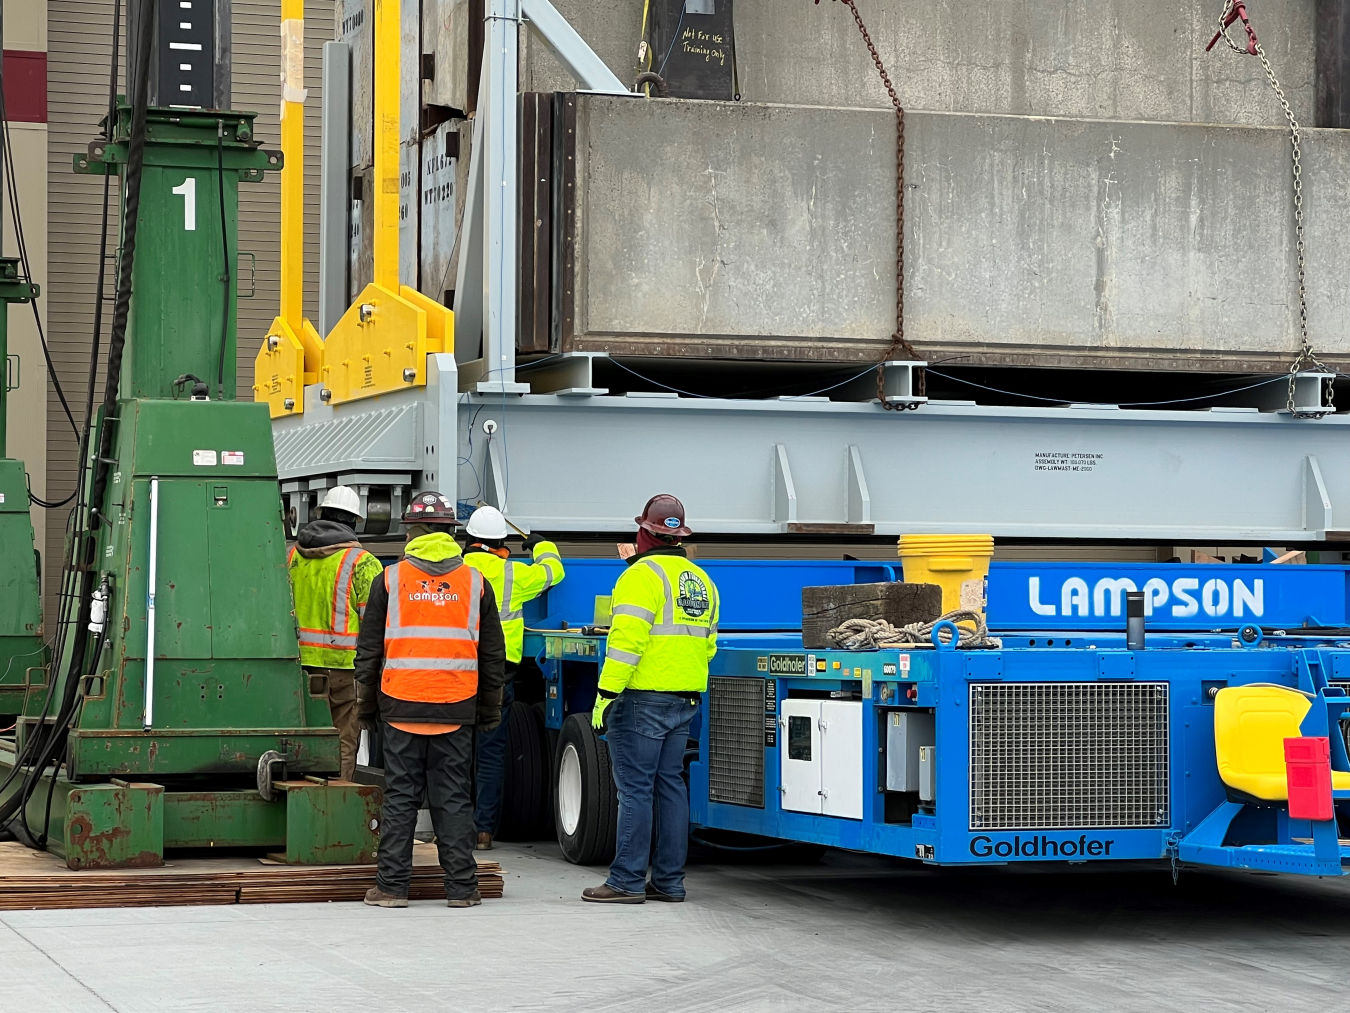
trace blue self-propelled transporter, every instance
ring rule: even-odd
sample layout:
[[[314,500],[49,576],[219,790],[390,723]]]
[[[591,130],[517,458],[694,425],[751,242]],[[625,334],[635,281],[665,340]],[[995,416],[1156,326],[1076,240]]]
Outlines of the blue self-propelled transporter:
[[[706,561],[723,600],[722,632],[687,757],[692,821],[696,828],[847,848],[947,865],[1153,860],[1313,875],[1344,875],[1350,856],[1350,770],[1343,722],[1350,721],[1350,568],[1341,566],[995,563],[987,583],[988,621],[999,648],[959,649],[931,641],[915,648],[862,651],[802,648],[801,587],[898,579],[898,567],[875,563]],[[527,614],[528,642],[544,678],[546,725],[558,733],[552,771],[559,840],[574,861],[602,859],[608,767],[586,751],[605,748],[586,736],[597,674],[605,652],[603,630],[591,627],[596,595],[607,594],[622,563],[583,560],[569,563],[567,579]],[[1283,788],[1283,737],[1317,737],[1328,741],[1333,819],[1298,819],[1300,804],[1241,790],[1274,762]],[[1229,706],[1221,691],[1236,687],[1294,702],[1292,719]],[[1144,650],[1126,650],[1124,592],[1144,590],[1148,609]],[[1216,703],[1237,716],[1223,721],[1216,754]]]

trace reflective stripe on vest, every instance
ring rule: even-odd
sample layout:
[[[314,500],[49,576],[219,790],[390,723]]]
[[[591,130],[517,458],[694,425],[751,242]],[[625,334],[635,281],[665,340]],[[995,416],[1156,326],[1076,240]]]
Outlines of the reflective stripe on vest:
[[[405,559],[387,569],[384,577],[388,594],[385,639],[385,657],[381,686],[383,693],[400,700],[437,704],[458,702],[473,697],[477,691],[478,648],[483,575],[470,566],[462,565],[441,576],[427,575]]]
[[[503,623],[513,620],[523,618],[523,609],[513,609],[514,564],[510,559],[504,561],[503,576],[503,588],[502,599],[499,603],[499,612],[500,618]]]

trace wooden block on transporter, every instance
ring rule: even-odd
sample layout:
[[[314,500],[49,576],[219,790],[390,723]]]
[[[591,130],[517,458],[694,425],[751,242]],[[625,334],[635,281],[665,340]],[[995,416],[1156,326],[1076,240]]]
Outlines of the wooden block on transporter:
[[[942,614],[942,590],[938,585],[896,582],[808,587],[802,588],[802,624],[803,646],[808,649],[836,647],[826,637],[827,632],[849,619],[884,620],[897,627],[914,622],[932,622]]]

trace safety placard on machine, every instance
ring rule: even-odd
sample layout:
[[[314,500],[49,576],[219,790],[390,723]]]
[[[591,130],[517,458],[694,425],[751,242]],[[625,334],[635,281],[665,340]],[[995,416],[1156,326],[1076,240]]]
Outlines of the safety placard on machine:
[[[217,452],[214,450],[193,450],[192,455],[192,462],[194,466],[215,466],[217,463]]]
[[[243,451],[221,451],[221,463],[224,465],[243,466],[245,462],[245,456]]]

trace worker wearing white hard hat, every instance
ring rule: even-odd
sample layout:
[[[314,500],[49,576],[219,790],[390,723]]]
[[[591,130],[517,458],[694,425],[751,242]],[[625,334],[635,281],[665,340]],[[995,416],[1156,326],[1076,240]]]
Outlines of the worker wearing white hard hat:
[[[556,544],[535,535],[525,538],[524,549],[532,555],[532,562],[511,559],[505,543],[510,531],[504,515],[494,506],[482,506],[471,515],[466,526],[468,546],[465,551],[465,562],[479,571],[491,584],[499,604],[501,621],[506,643],[506,680],[502,708],[503,721],[495,731],[478,736],[475,814],[478,850],[489,850],[500,819],[505,760],[509,734],[508,711],[514,701],[514,675],[523,655],[524,605],[564,579],[564,567]]]
[[[327,696],[334,725],[339,733],[341,776],[349,781],[354,776],[360,732],[354,674],[357,635],[372,583],[384,570],[377,558],[361,548],[355,528],[364,517],[357,491],[344,485],[329,490],[318,508],[318,517],[300,530],[289,556],[289,571],[294,594],[301,661],[310,679],[310,693]]]

